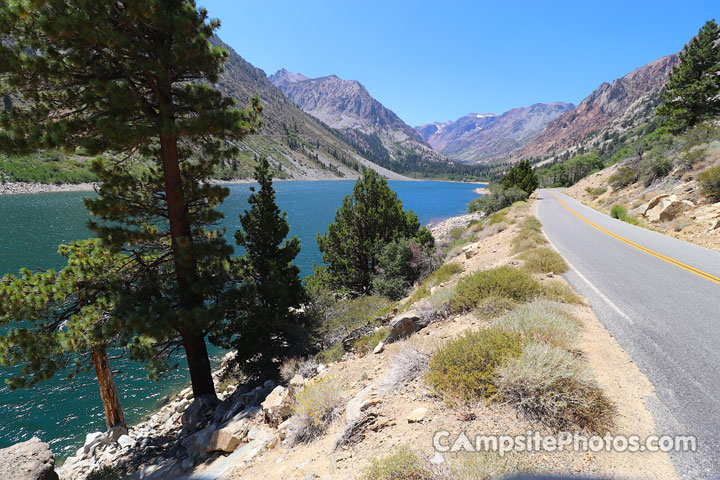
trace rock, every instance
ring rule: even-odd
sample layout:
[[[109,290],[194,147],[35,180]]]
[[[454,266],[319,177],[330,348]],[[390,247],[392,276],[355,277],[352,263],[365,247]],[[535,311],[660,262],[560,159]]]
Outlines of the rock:
[[[0,450],[0,478],[7,480],[58,480],[58,476],[54,469],[55,460],[48,444],[43,442],[38,437],[34,437],[29,440]]]
[[[108,430],[108,432],[102,437],[101,442],[103,445],[111,443],[117,443],[118,439],[122,436],[127,435],[128,431],[126,427],[122,426],[115,426]]]
[[[373,353],[375,354],[379,354],[383,352],[384,351],[385,343],[382,341],[377,344],[377,346],[373,349]]]
[[[440,465],[444,463],[445,461],[443,456],[440,452],[436,452],[434,456],[429,460],[430,463],[434,465]]]
[[[136,441],[129,436],[127,435],[122,435],[118,438],[117,442],[119,446],[123,448],[125,447],[129,447],[131,448],[135,446],[136,442]]]
[[[215,430],[212,426],[201,430],[183,439],[181,442],[182,447],[185,448],[189,456],[194,459],[200,458],[210,451],[209,449],[210,439]]]
[[[208,394],[202,395],[195,399],[186,410],[182,413],[182,419],[183,435],[191,434],[205,427],[213,417],[216,408],[222,402],[213,395]]]
[[[657,223],[670,221],[682,214],[687,210],[694,207],[694,203],[688,200],[679,200],[676,194],[662,194],[655,197],[642,207],[643,211],[642,215],[652,222]]]
[[[398,316],[390,322],[390,331],[387,338],[384,342],[385,344],[392,343],[398,340],[406,337],[416,332],[425,327],[430,323],[429,318],[423,319],[417,311],[410,311]]]
[[[346,423],[350,424],[357,418],[362,417],[362,408],[365,401],[377,396],[378,390],[376,384],[370,384],[353,397],[348,403],[346,407]]]
[[[233,452],[242,441],[242,437],[233,433],[229,428],[223,428],[212,433],[208,447],[208,451],[216,451]]]
[[[415,408],[408,416],[407,419],[408,423],[422,422],[427,414],[428,410],[426,407]]]

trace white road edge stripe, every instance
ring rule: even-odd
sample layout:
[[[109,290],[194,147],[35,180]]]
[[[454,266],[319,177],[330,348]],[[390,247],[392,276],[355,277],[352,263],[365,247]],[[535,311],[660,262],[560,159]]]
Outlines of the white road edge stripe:
[[[611,307],[615,312],[630,324],[635,325],[631,318],[627,315],[606,296],[594,285],[576,268],[568,260],[563,257],[571,269],[592,289],[594,293]],[[557,252],[562,255],[561,253],[549,239],[543,230],[543,233],[551,247]],[[534,213],[537,219],[537,203],[534,209]]]

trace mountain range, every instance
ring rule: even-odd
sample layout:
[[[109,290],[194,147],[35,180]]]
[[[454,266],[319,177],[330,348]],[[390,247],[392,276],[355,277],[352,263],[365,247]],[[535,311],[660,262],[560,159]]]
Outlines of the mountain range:
[[[673,68],[678,62],[678,56],[674,54],[659,59],[636,69],[611,83],[604,82],[598,87],[576,107],[548,123],[540,134],[535,137],[522,151],[515,155],[515,159],[527,157],[541,159],[567,152],[572,153],[581,148],[598,147],[611,136],[622,133],[647,121],[652,116],[659,101],[659,96]]]
[[[216,87],[236,100],[239,106],[246,106],[252,96],[258,95],[263,105],[263,126],[258,134],[249,136],[242,142],[240,158],[227,165],[223,174],[229,178],[247,178],[252,176],[255,156],[266,155],[278,172],[277,176],[296,179],[355,178],[366,168],[372,168],[387,177],[399,179],[404,177],[370,161],[340,136],[326,125],[304,112],[291,101],[270,81],[262,70],[253,66],[234,51],[231,47],[216,37],[211,42],[227,49],[230,54]]]
[[[414,128],[433,148],[454,160],[462,162],[486,162],[508,158],[519,151],[536,137],[549,122],[574,108],[571,103],[556,102],[547,104],[538,103],[527,107],[515,108],[499,115],[492,113],[479,114],[471,113],[454,121],[421,125]]]
[[[282,69],[269,77],[270,81],[301,109],[335,130],[349,143],[368,158],[381,165],[397,171],[402,171],[412,164],[419,165],[431,163],[441,163],[450,164],[449,160],[426,144],[417,132],[403,121],[391,110],[372,97],[365,87],[357,80],[344,80],[335,75],[313,78]]]

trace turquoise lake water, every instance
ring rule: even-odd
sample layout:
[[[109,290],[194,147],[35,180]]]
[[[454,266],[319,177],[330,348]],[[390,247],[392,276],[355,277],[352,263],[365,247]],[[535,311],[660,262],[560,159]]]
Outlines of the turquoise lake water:
[[[57,457],[67,457],[82,444],[86,433],[105,429],[103,411],[93,373],[87,373],[69,382],[58,377],[29,390],[9,391],[3,381],[12,370],[0,366],[0,449],[35,435],[49,443]],[[90,193],[55,193],[49,194],[0,196],[0,274],[17,273],[20,268],[62,268],[62,258],[56,254],[57,245],[90,236],[86,226],[88,215],[81,200]],[[279,206],[286,211],[292,234],[301,239],[302,251],[296,260],[303,276],[311,274],[313,262],[321,262],[316,242],[316,234],[325,230],[345,196],[352,191],[353,181],[308,181],[304,182],[279,182],[275,184]],[[447,182],[412,182],[390,181],[390,186],[397,192],[405,207],[415,211],[424,225],[466,212],[467,203],[478,195],[473,190],[479,185]],[[157,407],[162,398],[185,386],[189,381],[183,367],[158,384],[148,381],[143,370],[133,363],[118,361],[112,367],[122,372],[116,377],[128,423],[136,423]],[[228,186],[230,194],[220,210],[226,215],[221,226],[226,228],[231,242],[235,230],[240,226],[238,217],[247,207],[250,184],[234,184]],[[221,355],[221,350],[211,349],[216,362]]]

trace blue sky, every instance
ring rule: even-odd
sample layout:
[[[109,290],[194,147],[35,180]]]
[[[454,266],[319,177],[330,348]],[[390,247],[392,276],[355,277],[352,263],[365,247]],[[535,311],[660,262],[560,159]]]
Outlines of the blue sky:
[[[720,19],[720,1],[564,1],[356,0],[197,0],[198,5],[208,9],[211,16],[222,19],[220,36],[250,62],[270,75],[281,67],[313,77],[335,74],[342,78],[360,80],[372,95],[411,125],[456,119],[468,113],[502,112],[512,108],[540,102],[565,101],[577,104],[603,81],[610,81],[662,56],[679,51],[709,18]]]

